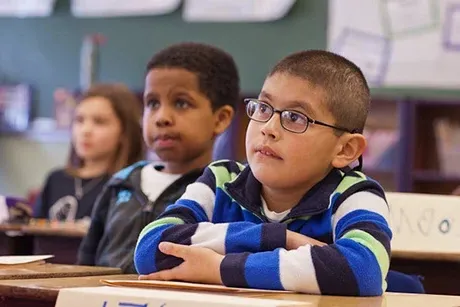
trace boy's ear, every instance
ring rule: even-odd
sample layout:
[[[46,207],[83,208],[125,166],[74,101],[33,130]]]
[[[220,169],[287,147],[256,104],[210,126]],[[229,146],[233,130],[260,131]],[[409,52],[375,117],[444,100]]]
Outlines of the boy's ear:
[[[233,118],[234,114],[234,110],[231,106],[227,105],[221,107],[214,112],[215,124],[214,128],[214,132],[216,136],[221,134],[222,133],[227,129],[231,122]]]
[[[358,133],[350,134],[346,133],[340,137],[337,153],[334,158],[332,162],[332,166],[336,168],[343,168],[351,164],[352,162],[357,160],[363,153],[367,145],[366,139],[363,134]]]

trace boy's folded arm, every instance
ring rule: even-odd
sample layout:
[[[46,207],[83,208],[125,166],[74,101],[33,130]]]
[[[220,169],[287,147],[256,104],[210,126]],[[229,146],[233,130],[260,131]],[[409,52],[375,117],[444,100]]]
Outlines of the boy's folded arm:
[[[308,245],[290,251],[280,248],[270,252],[230,254],[226,255],[221,264],[221,277],[224,284],[230,286],[285,290],[291,290],[315,294],[368,296],[381,295],[384,290],[385,279],[389,266],[391,232],[387,224],[388,207],[384,199],[374,194],[367,192],[360,192],[351,196],[341,204],[333,217],[335,236],[334,244],[321,247]]]
[[[212,224],[203,208],[197,203],[188,199],[181,198],[176,204],[169,206],[159,218],[144,228],[139,237],[134,257],[137,271],[141,274],[146,274],[174,267],[180,264],[182,260],[172,256],[165,255],[158,250],[158,245],[162,242],[170,242],[185,245],[205,247],[213,250],[220,254],[246,252],[254,252],[267,251],[286,246],[286,235],[287,229],[285,224],[271,223],[256,224],[249,222],[239,222]]]
[[[146,274],[174,267],[180,264],[181,260],[171,256],[166,256],[158,250],[159,243],[165,241],[179,244],[199,246],[209,248],[221,254],[244,252],[255,252],[272,250],[279,247],[286,247],[286,224],[267,223],[257,224],[249,222],[243,222],[221,223],[217,224],[211,223],[216,197],[216,179],[211,169],[207,168],[201,177],[194,183],[188,186],[186,191],[176,203],[167,207],[164,213],[156,220],[145,227],[139,237],[135,253],[135,265],[138,273]]]

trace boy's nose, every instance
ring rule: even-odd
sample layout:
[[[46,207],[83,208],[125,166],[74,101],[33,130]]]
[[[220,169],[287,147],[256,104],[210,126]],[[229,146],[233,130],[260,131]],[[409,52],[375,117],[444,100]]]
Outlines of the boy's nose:
[[[170,126],[173,125],[174,121],[174,116],[172,111],[165,107],[162,107],[156,112],[155,117],[155,122],[158,127]]]
[[[284,129],[281,126],[280,120],[279,116],[281,115],[275,113],[270,119],[270,120],[265,123],[263,123],[263,125],[261,129],[261,133],[266,137],[270,138],[274,140],[278,140],[280,136],[280,129]]]

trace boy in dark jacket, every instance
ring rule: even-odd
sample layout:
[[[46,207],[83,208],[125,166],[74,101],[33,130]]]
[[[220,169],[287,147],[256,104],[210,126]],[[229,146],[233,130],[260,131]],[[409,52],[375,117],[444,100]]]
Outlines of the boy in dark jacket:
[[[99,197],[94,209],[89,232],[81,244],[78,257],[78,264],[118,267],[125,273],[134,273],[133,255],[138,235],[142,229],[162,212],[166,206],[176,201],[183,193],[187,185],[193,182],[201,175],[203,170],[212,160],[213,146],[217,136],[224,132],[231,122],[239,95],[239,78],[237,68],[233,59],[229,54],[215,47],[197,43],[183,43],[168,47],[155,55],[148,64],[145,81],[143,126],[145,143],[160,159],[162,163],[139,162],[115,174]]]

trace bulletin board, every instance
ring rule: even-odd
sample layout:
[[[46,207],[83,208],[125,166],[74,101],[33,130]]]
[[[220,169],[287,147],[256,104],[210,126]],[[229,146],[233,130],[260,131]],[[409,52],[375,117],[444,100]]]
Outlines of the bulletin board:
[[[460,0],[329,0],[328,16],[328,49],[344,56],[356,63],[363,71],[369,83],[374,87],[416,87],[452,89],[460,87]]]

